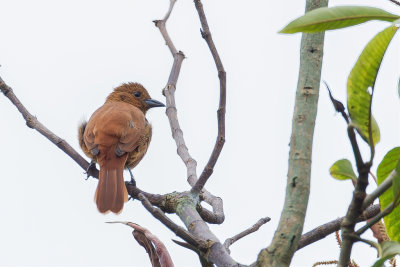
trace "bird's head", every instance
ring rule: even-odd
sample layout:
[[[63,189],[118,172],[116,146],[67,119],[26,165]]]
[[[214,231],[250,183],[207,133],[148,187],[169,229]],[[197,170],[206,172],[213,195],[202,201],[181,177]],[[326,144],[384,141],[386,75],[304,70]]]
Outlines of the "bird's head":
[[[120,101],[128,103],[134,105],[145,113],[146,113],[148,109],[155,107],[162,107],[166,105],[156,100],[152,99],[147,91],[141,84],[137,83],[125,83],[120,86],[115,88],[113,92],[108,96],[106,102],[111,101]]]

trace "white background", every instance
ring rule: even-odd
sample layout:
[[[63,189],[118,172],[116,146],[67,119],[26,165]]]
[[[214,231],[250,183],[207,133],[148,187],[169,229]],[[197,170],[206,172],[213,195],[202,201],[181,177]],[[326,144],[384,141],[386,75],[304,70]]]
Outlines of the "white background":
[[[162,19],[170,1],[92,1],[29,1],[1,0],[0,5],[0,75],[30,111],[45,125],[78,150],[77,127],[81,120],[90,116],[112,90],[123,82],[135,81],[143,84],[154,98],[166,102],[160,91],[166,84],[173,59],[152,19]],[[213,175],[206,187],[214,194],[223,197],[226,219],[222,225],[212,225],[211,229],[222,241],[252,225],[261,217],[269,216],[273,220],[256,232],[231,246],[233,258],[246,265],[254,262],[259,251],[270,243],[277,225],[284,200],[291,122],[299,63],[300,34],[283,36],[277,32],[289,22],[304,13],[304,1],[247,1],[222,0],[203,2],[213,36],[227,72],[227,86],[226,143]],[[138,201],[128,202],[120,216],[99,214],[93,201],[97,180],[86,180],[82,169],[60,150],[37,132],[28,128],[18,111],[4,96],[0,96],[0,211],[0,266],[150,266],[146,253],[133,239],[130,228],[123,225],[108,225],[106,221],[132,221],[148,228],[168,246],[176,266],[200,266],[194,253],[172,243],[171,238],[179,239],[148,213]],[[200,23],[192,1],[178,1],[167,26],[176,47],[186,54],[179,79],[176,96],[179,118],[190,153],[197,160],[199,174],[207,161],[216,138],[216,115],[219,89],[216,69],[208,49],[199,32]],[[348,158],[354,161],[346,133],[346,126],[341,116],[336,115],[325,90],[322,86],[314,139],[311,193],[304,231],[344,215],[351,198],[352,186],[349,181],[340,182],[331,178],[327,169],[338,159]],[[146,191],[160,194],[188,189],[185,166],[177,156],[164,108],[150,110],[147,116],[153,126],[153,140],[145,158],[133,171],[139,187]],[[327,33],[322,78],[328,82],[335,97],[345,102],[347,76],[365,44],[389,23],[370,22],[359,26]],[[397,88],[399,73],[399,36],[396,36],[387,53],[377,80],[373,111],[381,130],[381,142],[377,147],[374,169],[388,150],[399,145],[400,112]],[[332,235],[298,252],[292,262],[292,266],[310,266],[316,261],[337,259],[339,250]],[[360,266],[371,266],[377,252],[363,244],[355,244],[353,257]],[[376,6],[400,15],[400,8],[387,1],[354,1],[331,1],[330,5],[357,4]],[[370,155],[363,145],[365,159]]]

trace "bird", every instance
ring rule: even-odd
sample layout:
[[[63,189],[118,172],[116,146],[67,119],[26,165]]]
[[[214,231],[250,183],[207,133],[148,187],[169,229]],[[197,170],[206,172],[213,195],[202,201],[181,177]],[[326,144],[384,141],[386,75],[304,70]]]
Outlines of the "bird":
[[[145,117],[146,113],[150,108],[157,107],[164,107],[164,104],[156,100],[152,99],[147,91],[141,84],[137,83],[129,82],[116,87],[108,96],[104,104],[94,112],[88,121],[83,121],[78,128],[78,137],[80,146],[86,156],[92,159],[91,166],[98,163],[100,167],[99,174],[99,180],[95,195],[95,202],[100,213],[105,213],[112,212],[118,214],[122,211],[124,204],[128,199],[128,195],[123,176],[123,172],[124,168],[128,169],[133,179],[130,169],[134,168],[142,159],[146,153],[150,143],[152,135],[152,127]]]

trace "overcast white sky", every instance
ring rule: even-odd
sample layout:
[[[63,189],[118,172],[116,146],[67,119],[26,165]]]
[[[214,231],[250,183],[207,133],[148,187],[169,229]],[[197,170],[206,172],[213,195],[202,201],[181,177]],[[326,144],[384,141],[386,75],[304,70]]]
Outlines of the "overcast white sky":
[[[169,4],[168,0],[126,1],[76,1],[29,1],[1,0],[0,5],[0,74],[28,109],[44,124],[78,150],[77,125],[84,118],[88,119],[115,86],[131,81],[143,83],[153,98],[166,102],[160,91],[167,81],[173,59],[152,19],[162,19]],[[303,14],[305,1],[248,1],[221,0],[203,2],[213,36],[227,72],[228,87],[226,123],[226,144],[207,189],[224,200],[226,219],[222,225],[212,225],[211,229],[223,241],[253,224],[261,217],[269,216],[272,220],[257,232],[235,243],[231,248],[233,258],[246,265],[254,262],[260,249],[269,244],[277,225],[284,199],[291,122],[298,71],[300,35],[283,35],[276,33],[291,20]],[[129,202],[120,216],[99,214],[93,200],[97,180],[84,180],[83,170],[59,149],[38,133],[28,128],[16,109],[4,96],[0,96],[0,168],[0,207],[2,215],[0,222],[0,266],[150,266],[146,252],[133,239],[130,228],[122,225],[108,225],[106,221],[132,221],[148,228],[168,246],[176,266],[200,266],[194,253],[172,243],[171,239],[176,237],[148,213],[138,201]],[[167,26],[176,47],[187,55],[182,67],[176,95],[179,118],[190,153],[197,160],[199,174],[208,159],[216,138],[216,113],[218,101],[218,83],[216,70],[208,49],[199,32],[200,24],[192,1],[178,1]],[[343,119],[335,114],[326,91],[322,87],[314,140],[311,193],[305,226],[306,231],[345,214],[351,197],[352,186],[350,182],[340,182],[330,178],[328,170],[332,163],[344,157],[353,159]],[[153,126],[153,140],[145,158],[133,171],[139,187],[147,191],[160,194],[188,189],[185,167],[177,155],[164,109],[153,109],[147,115]],[[335,97],[345,102],[345,87],[348,74],[365,44],[388,23],[371,22],[364,25],[327,33],[322,78],[328,82]],[[400,127],[400,109],[397,88],[399,73],[399,35],[390,46],[377,81],[373,110],[381,131],[381,142],[377,147],[375,163],[379,162],[388,150],[399,145]],[[339,252],[333,235],[298,252],[293,259],[292,266],[310,266],[316,261],[336,259]],[[377,253],[363,244],[356,244],[352,257],[362,266],[371,266]],[[365,1],[331,1],[330,5],[359,4],[376,6],[400,15],[400,8],[385,0]],[[170,217],[180,224],[176,216]]]

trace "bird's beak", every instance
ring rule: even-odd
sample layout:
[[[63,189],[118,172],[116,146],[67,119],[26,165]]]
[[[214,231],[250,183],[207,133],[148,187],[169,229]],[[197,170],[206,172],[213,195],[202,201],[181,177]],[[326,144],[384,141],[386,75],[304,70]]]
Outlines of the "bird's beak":
[[[162,103],[156,100],[152,99],[148,99],[144,101],[146,102],[146,104],[150,107],[148,108],[159,107],[164,107],[166,106]]]

